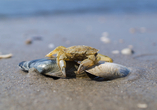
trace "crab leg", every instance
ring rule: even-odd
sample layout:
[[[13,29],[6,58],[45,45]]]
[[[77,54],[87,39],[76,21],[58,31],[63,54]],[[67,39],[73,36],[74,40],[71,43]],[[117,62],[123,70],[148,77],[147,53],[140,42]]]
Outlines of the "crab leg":
[[[102,58],[100,60],[100,61],[113,62],[113,61],[110,57],[103,55],[99,53],[98,52],[98,57]]]
[[[63,46],[59,46],[52,51],[45,56],[48,57],[53,58],[54,56],[52,55],[57,54],[57,60],[56,58],[57,62],[57,63],[60,68],[62,72],[64,77],[66,77],[66,72],[65,67],[66,69],[66,64],[65,59],[64,61],[62,57],[59,57],[62,55],[63,57],[63,49],[67,48]]]
[[[48,57],[53,58],[54,56],[52,55],[56,54],[63,49],[67,48],[63,46],[59,46],[52,51],[45,56]]]
[[[62,72],[64,77],[66,77],[66,69],[65,71],[66,66],[66,62],[64,60],[60,60],[59,62],[59,66]]]
[[[94,65],[94,62],[93,61],[89,59],[86,59],[81,62],[79,67],[77,71],[78,74],[90,67]]]
[[[99,55],[98,57],[93,56],[95,55],[91,55],[87,57],[89,58],[87,59],[86,59],[81,62],[79,67],[77,71],[78,74],[90,67],[96,64],[97,64],[100,59]]]

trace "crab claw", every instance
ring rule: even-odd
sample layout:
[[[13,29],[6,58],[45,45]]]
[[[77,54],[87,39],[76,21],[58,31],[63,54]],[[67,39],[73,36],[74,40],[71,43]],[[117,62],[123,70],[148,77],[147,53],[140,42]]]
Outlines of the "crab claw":
[[[66,77],[66,68],[65,70],[66,66],[66,62],[64,60],[60,60],[59,63],[59,65],[64,77]]]

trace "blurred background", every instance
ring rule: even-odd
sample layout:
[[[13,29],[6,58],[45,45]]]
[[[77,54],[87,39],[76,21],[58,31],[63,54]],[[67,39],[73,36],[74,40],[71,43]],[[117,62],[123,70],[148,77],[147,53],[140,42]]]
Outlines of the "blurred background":
[[[129,14],[152,13],[156,13],[157,11],[157,1],[155,0],[1,0],[0,3],[0,18],[15,17],[20,17],[37,16],[50,15],[67,14],[71,14],[90,13],[96,13],[115,14],[124,14],[129,13]]]
[[[157,49],[157,36],[157,0],[0,0],[0,39],[2,39],[0,45],[7,50],[13,51],[17,50],[21,48],[26,48],[22,51],[39,51],[39,57],[42,57],[51,50],[60,45],[67,47],[74,45],[88,45],[99,49],[100,53],[110,55],[120,54],[124,48],[130,48],[134,50],[129,50],[129,54],[133,54],[132,51],[136,54],[150,54],[155,53],[154,49]],[[34,39],[39,39],[42,40],[38,42]],[[28,44],[33,44],[27,47],[24,46]],[[45,52],[40,52],[42,47]]]

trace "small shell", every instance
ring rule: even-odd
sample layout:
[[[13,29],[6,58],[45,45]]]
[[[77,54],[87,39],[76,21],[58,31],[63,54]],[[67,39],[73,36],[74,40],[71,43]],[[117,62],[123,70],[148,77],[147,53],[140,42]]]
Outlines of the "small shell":
[[[119,78],[127,76],[130,72],[130,71],[127,67],[114,63],[104,62],[106,63],[100,63],[97,65],[96,65],[93,67],[85,71],[96,76],[98,76],[106,79],[110,79]]]
[[[101,41],[105,43],[110,43],[110,39],[108,37],[104,37],[104,36],[100,38]]]
[[[0,55],[0,59],[6,58],[10,58],[14,55],[10,54],[5,54],[7,55]]]
[[[123,48],[125,49],[121,50],[121,53],[125,55],[130,55],[134,53],[134,51],[130,48]]]
[[[32,39],[28,39],[25,41],[25,45],[26,43],[27,45],[32,44]]]

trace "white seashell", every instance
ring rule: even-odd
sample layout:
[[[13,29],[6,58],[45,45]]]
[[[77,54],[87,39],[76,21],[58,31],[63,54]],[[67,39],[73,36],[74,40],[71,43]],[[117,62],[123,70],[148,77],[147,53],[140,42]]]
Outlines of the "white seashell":
[[[133,54],[133,50],[129,48],[124,48],[122,51],[121,49],[121,53],[125,55],[129,55]]]
[[[97,76],[108,79],[112,79],[119,78],[127,76],[130,72],[130,70],[126,67],[122,65],[114,63],[104,62],[106,63],[99,63],[99,64],[94,66],[91,68],[85,71],[87,72],[96,76]]]
[[[5,54],[7,55],[0,55],[0,59],[6,58],[10,58],[14,55],[10,54]]]
[[[137,104],[138,108],[144,108],[142,109],[147,108],[147,104],[139,104],[141,103]]]
[[[105,43],[110,43],[110,39],[108,37],[104,37],[104,36],[100,38],[101,41]]]

